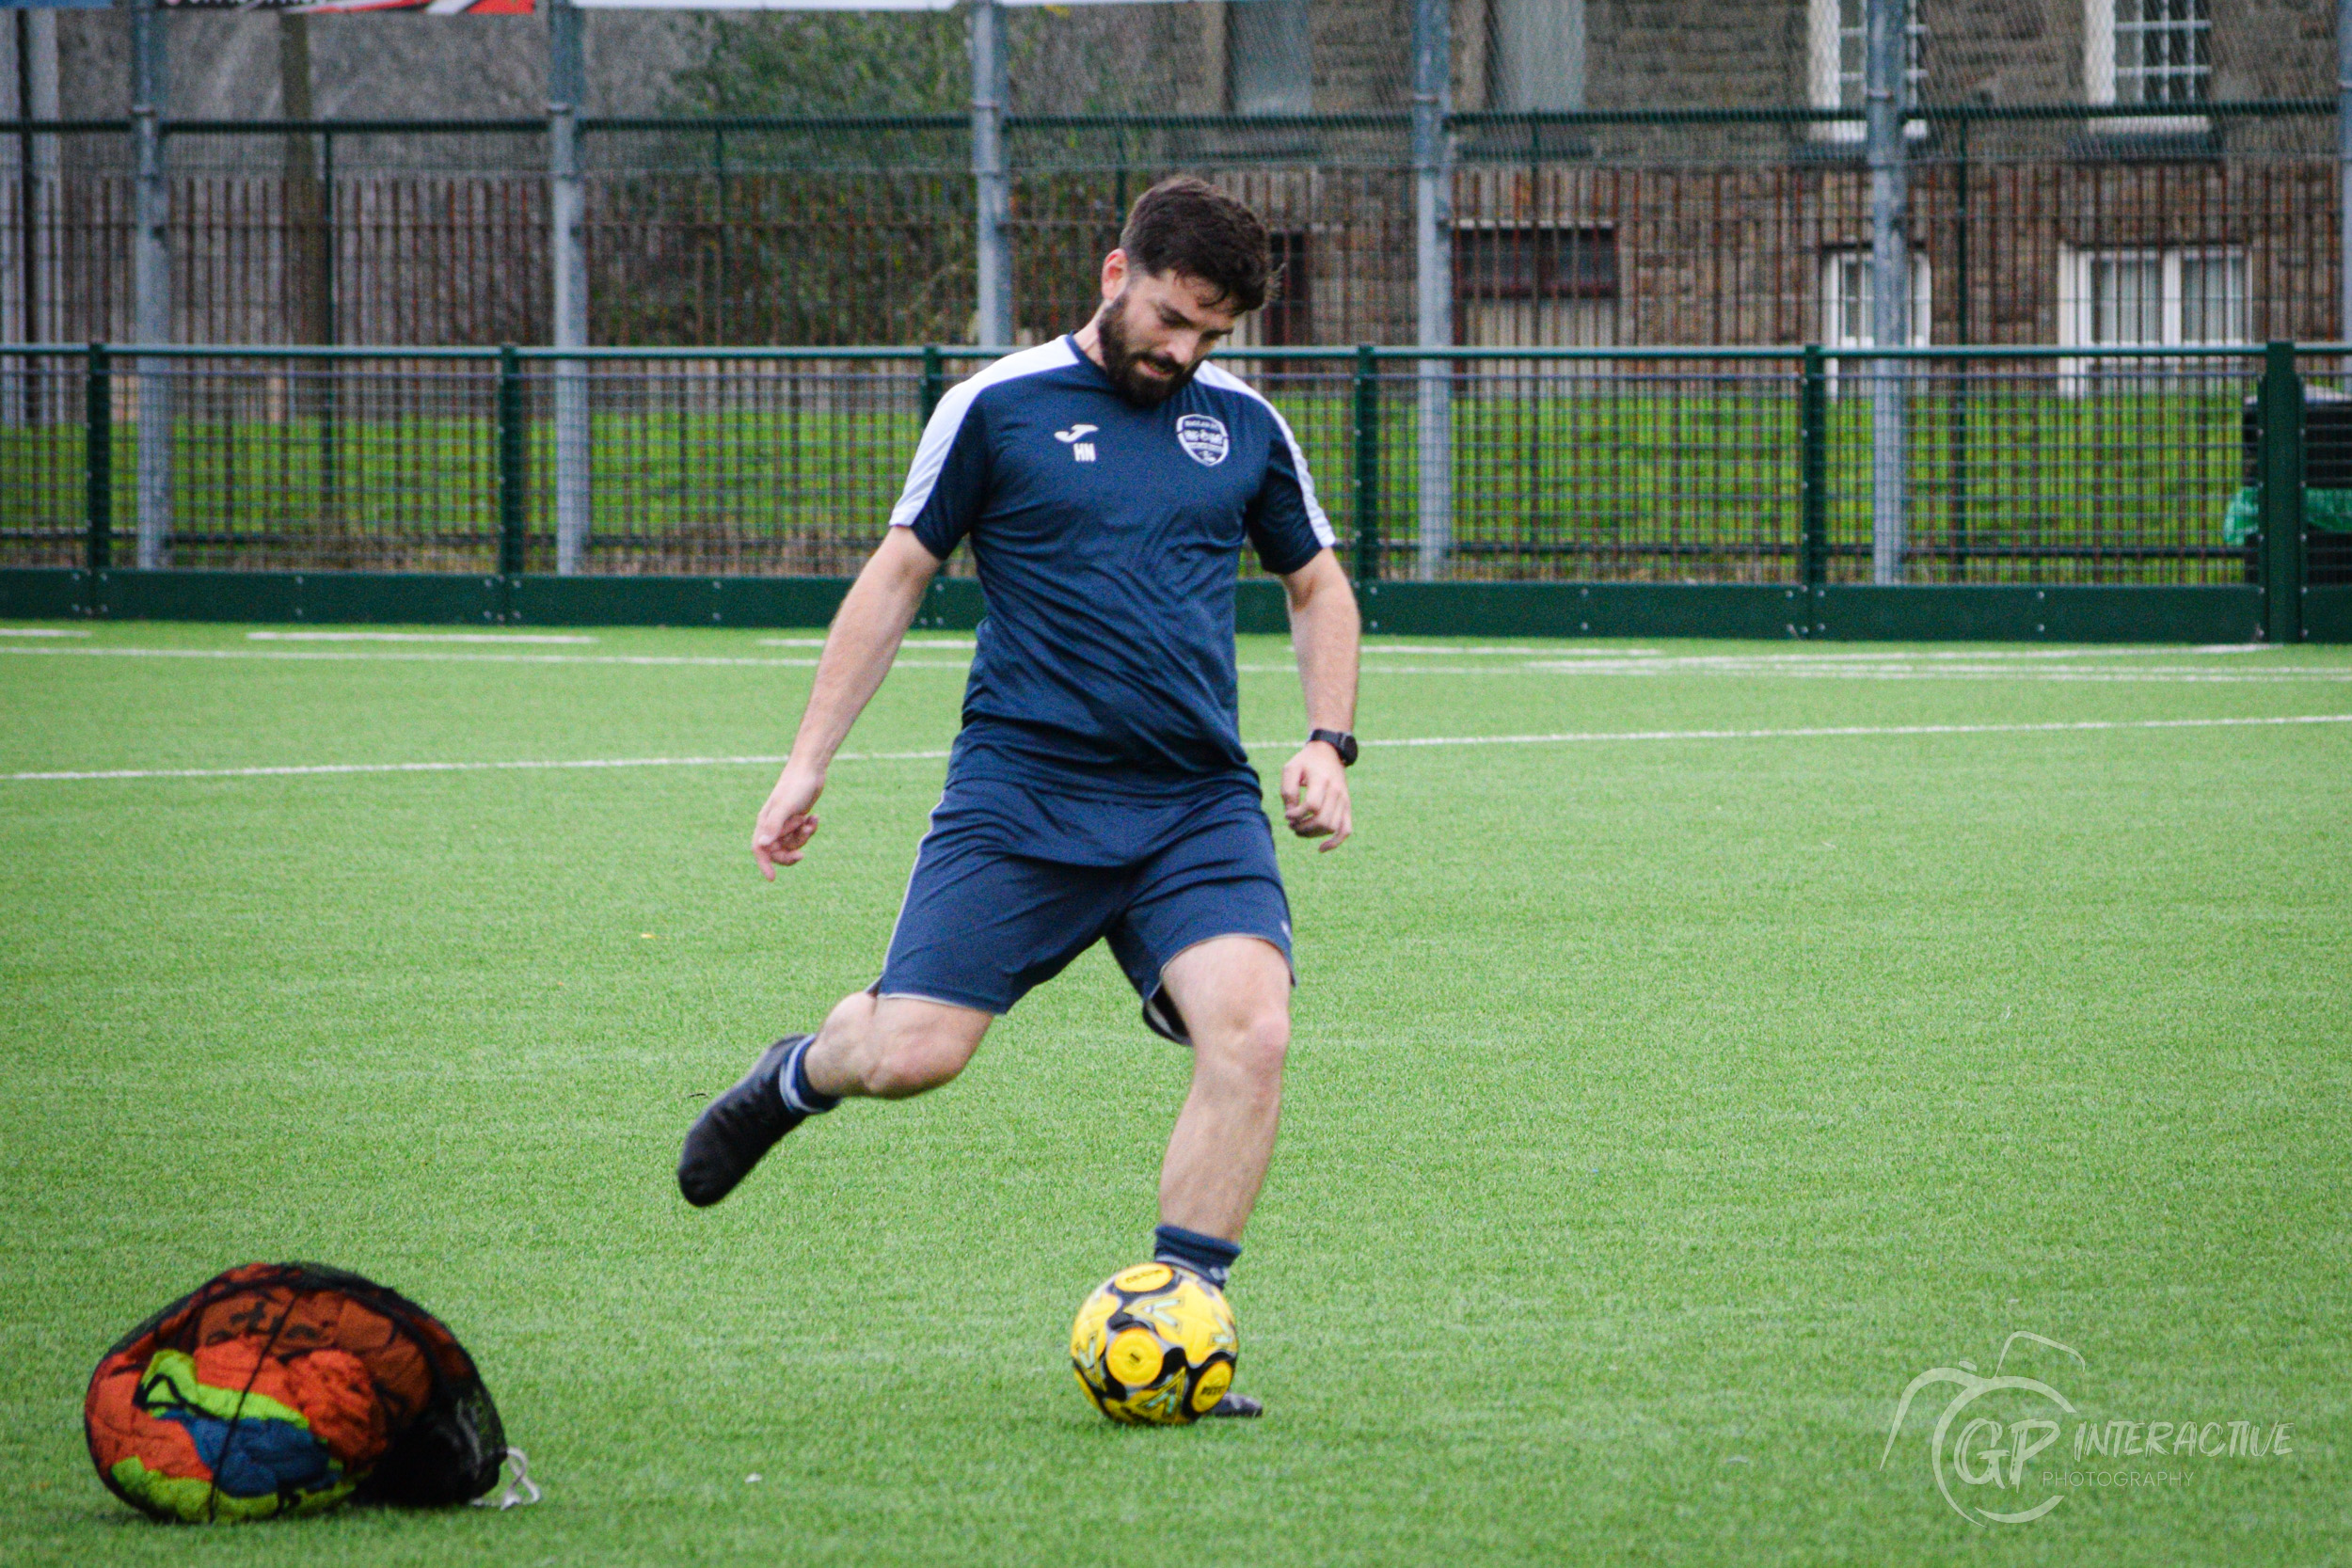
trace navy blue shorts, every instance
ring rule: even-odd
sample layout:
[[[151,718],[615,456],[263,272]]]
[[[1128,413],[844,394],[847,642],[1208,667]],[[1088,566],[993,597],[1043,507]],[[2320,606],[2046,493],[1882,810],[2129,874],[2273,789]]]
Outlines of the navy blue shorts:
[[[876,993],[915,997],[1001,1014],[1101,939],[1104,939],[1143,1002],[1144,1022],[1166,1037],[1186,1043],[1184,1024],[1162,992],[1161,972],[1177,954],[1206,940],[1233,934],[1262,938],[1292,958],[1289,911],[1267,820],[1257,798],[1228,791],[1173,809],[1037,798],[1015,786],[952,779],[921,845]],[[1100,812],[1106,834],[1041,832],[1040,804],[1051,817]],[[1100,864],[1103,839],[1132,839],[1132,857]],[[1154,825],[1139,836],[1129,832],[1140,817]]]

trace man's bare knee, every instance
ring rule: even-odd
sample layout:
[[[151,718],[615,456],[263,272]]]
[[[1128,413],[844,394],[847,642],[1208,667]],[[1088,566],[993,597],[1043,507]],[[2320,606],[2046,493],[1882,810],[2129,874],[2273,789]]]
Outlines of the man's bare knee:
[[[1163,979],[1186,1023],[1195,1051],[1197,1070],[1262,1089],[1278,1088],[1290,1037],[1288,964],[1279,948],[1261,938],[1236,935],[1213,939],[1183,951],[1167,965]]]
[[[1193,1029],[1194,1047],[1203,1069],[1228,1073],[1256,1087],[1279,1085],[1290,1038],[1290,1022],[1285,1008],[1263,1008],[1233,1020],[1223,1020]]]
[[[820,1027],[819,1036],[855,1036],[863,1033],[869,1027],[878,1006],[878,999],[869,991],[860,990],[844,997],[829,1013]]]
[[[885,1031],[865,1074],[864,1086],[868,1095],[884,1099],[907,1098],[942,1085],[957,1076],[969,1060],[977,1041],[966,1037],[961,1032],[928,1020],[907,1026]]]

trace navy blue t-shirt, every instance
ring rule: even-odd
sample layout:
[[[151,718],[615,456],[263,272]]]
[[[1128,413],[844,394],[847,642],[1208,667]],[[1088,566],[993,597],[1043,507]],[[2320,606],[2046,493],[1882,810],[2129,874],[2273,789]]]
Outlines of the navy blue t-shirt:
[[[1274,574],[1295,572],[1335,540],[1294,436],[1272,404],[1238,379],[1209,364],[1169,401],[1148,410],[1129,404],[1069,337],[1010,356],[948,391],[928,425],[892,517],[943,561],[968,537],[986,600],[950,778],[991,779],[1118,799],[1188,793],[1206,784],[1257,784],[1238,733],[1233,594],[1240,551],[1247,542]]]

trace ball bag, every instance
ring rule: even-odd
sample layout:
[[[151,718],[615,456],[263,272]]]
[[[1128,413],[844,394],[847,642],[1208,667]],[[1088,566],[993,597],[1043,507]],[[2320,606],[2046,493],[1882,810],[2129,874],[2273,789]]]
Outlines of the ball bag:
[[[252,1263],[222,1274],[131,1331],[97,1364],[84,1412],[88,1449],[101,1479],[124,1502],[160,1519],[187,1522],[237,1521],[320,1513],[354,1498],[413,1506],[453,1505],[482,1496],[497,1481],[506,1449],[499,1415],[470,1356],[443,1323],[407,1299],[356,1274],[310,1263]]]

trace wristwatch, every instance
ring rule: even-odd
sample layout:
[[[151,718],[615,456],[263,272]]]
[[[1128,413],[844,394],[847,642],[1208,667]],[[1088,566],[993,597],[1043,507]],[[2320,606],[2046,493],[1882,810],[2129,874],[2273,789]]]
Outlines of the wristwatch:
[[[1318,728],[1311,731],[1308,738],[1309,744],[1319,740],[1327,744],[1338,753],[1343,767],[1354,767],[1359,755],[1359,742],[1351,733]]]

